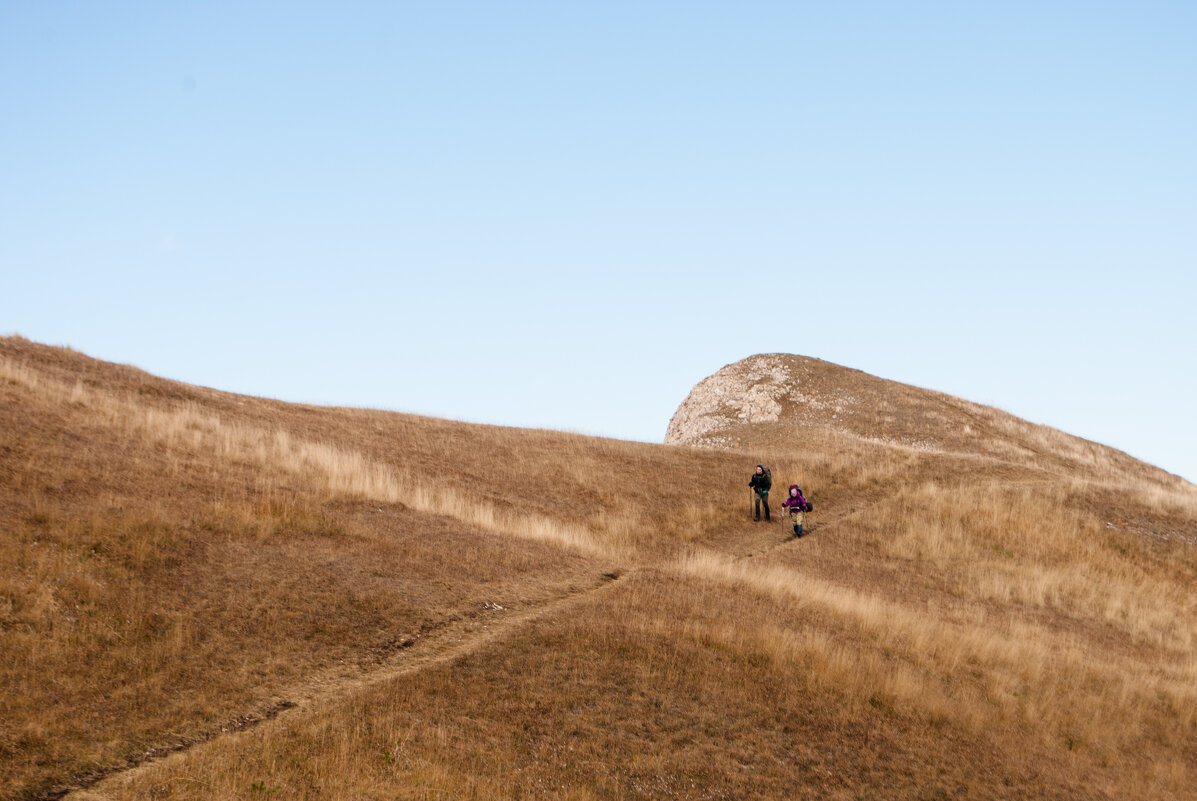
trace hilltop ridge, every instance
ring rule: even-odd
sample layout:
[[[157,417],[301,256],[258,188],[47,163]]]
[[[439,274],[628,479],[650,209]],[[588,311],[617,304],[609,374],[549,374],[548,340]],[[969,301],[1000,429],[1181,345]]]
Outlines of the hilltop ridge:
[[[666,430],[665,443],[708,448],[784,448],[787,442],[797,444],[811,431],[829,431],[860,440],[926,451],[989,456],[1001,462],[1034,462],[1061,475],[1096,475],[1112,469],[1173,484],[1184,480],[1116,449],[1027,421],[998,409],[939,392],[885,379],[800,354],[757,354],[726,366],[699,382],[677,408]]]

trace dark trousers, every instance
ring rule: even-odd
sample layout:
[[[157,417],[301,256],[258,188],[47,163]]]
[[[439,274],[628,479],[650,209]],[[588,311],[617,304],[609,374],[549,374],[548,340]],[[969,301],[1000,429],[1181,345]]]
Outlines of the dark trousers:
[[[766,521],[770,521],[770,512],[768,504],[768,491],[758,491],[755,492],[755,516],[758,520],[761,516],[761,507],[764,506],[764,517]]]

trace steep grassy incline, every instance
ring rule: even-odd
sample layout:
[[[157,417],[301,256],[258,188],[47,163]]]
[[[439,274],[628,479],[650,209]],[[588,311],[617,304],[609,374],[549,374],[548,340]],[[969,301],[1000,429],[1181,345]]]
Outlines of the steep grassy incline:
[[[1197,498],[1192,487],[1153,469],[1015,420],[934,439],[924,396],[822,362],[821,402],[861,381],[852,425],[747,417],[723,426],[724,448],[658,446],[360,410],[298,406],[193,387],[11,337],[0,343],[0,798],[45,798],[114,799],[307,798],[1187,798],[1197,767]],[[747,473],[765,459],[780,485],[799,479],[816,505],[804,539],[748,518]]]

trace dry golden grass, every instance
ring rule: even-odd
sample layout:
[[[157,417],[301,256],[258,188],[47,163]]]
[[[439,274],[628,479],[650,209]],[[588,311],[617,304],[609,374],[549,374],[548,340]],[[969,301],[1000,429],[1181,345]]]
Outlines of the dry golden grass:
[[[53,788],[182,742],[185,750],[77,792],[78,799],[324,798],[1187,798],[1197,772],[1197,500],[1193,486],[1110,450],[967,403],[820,366],[823,392],[850,388],[857,410],[845,426],[768,424],[738,430],[739,450],[718,453],[461,423],[373,411],[295,406],[190,387],[18,339],[0,339],[0,651],[0,798],[51,798]],[[747,473],[764,458],[779,488],[798,480],[816,505],[806,539],[787,542],[783,526],[749,523]],[[278,712],[285,700],[299,705],[245,731],[220,732]]]
[[[595,798],[962,797],[1186,797],[1190,769],[1175,742],[1159,741],[1160,759],[1130,758],[1108,741],[1110,723],[1073,704],[1096,697],[1087,673],[1048,673],[1027,679],[1046,695],[1005,708],[983,663],[966,662],[948,673],[908,661],[909,652],[890,654],[835,615],[823,618],[775,592],[748,596],[707,577],[635,574],[616,593],[525,629],[496,646],[326,707],[203,746],[187,756],[102,785],[98,791],[108,799],[254,797],[253,786],[273,787],[293,798],[429,798],[444,792],[452,797]],[[1155,731],[1140,729],[1123,734],[1133,745],[1154,741]],[[1020,647],[970,644],[993,655]],[[1054,668],[1077,670],[1066,652]],[[1005,661],[999,667],[1014,674],[1032,673]],[[1120,714],[1118,724],[1142,725]]]
[[[1151,740],[1177,748],[1184,742],[1175,735],[1192,732],[1197,720],[1197,676],[1192,647],[1172,642],[1174,653],[1107,653],[1102,660],[1092,660],[1092,650],[1077,634],[1032,620],[1016,620],[983,606],[959,609],[962,592],[947,609],[897,602],[807,576],[792,568],[734,560],[707,552],[691,554],[679,561],[678,569],[686,575],[752,589],[802,609],[831,615],[851,633],[845,645],[834,646],[829,638],[820,637],[812,651],[822,656],[817,672],[820,680],[849,691],[857,700],[878,694],[903,707],[915,707],[931,718],[947,717],[971,729],[1000,727],[1015,722],[1036,727],[1049,742],[1066,732],[1109,757],[1133,747],[1152,726]],[[763,651],[781,662],[800,662],[811,644],[780,631],[732,626],[720,631],[719,638]],[[961,670],[982,668],[981,681],[961,686],[951,683]]]
[[[1177,554],[1173,565],[1159,565],[1139,538],[1118,537],[1095,513],[1077,508],[1064,487],[947,486],[925,485],[905,494],[891,506],[878,510],[872,525],[892,532],[885,549],[892,556],[935,565],[942,573],[953,572],[959,576],[958,593],[969,597],[1057,611],[1074,619],[1101,622],[1125,632],[1137,643],[1157,646],[1181,653],[1193,653],[1197,647],[1197,601],[1189,586],[1193,562],[1189,554]]]
[[[129,398],[91,392],[78,380],[73,386],[40,378],[27,368],[0,361],[0,378],[24,385],[51,400],[83,406],[125,436],[139,436],[173,450],[205,454],[221,462],[246,464],[267,474],[260,478],[260,492],[269,495],[272,483],[292,477],[302,479],[327,494],[401,504],[422,512],[447,516],[480,528],[552,543],[592,555],[616,556],[626,548],[630,527],[625,521],[615,520],[602,526],[605,534],[602,543],[588,530],[539,517],[500,510],[485,500],[473,498],[461,490],[424,481],[410,471],[375,462],[359,452],[329,443],[302,440],[284,429],[272,430],[225,420],[190,402],[176,408],[149,407]]]

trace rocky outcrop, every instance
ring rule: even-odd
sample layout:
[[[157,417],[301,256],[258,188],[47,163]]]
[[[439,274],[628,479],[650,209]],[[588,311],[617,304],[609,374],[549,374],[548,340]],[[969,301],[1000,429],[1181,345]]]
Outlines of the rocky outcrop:
[[[727,366],[697,384],[672,417],[665,436],[665,443],[717,447],[733,444],[731,439],[718,433],[737,425],[775,422],[782,418],[802,417],[804,412],[817,411],[819,415],[834,418],[847,406],[856,404],[852,397],[838,397],[830,401],[806,384],[810,371],[803,357],[778,354],[754,356]]]

